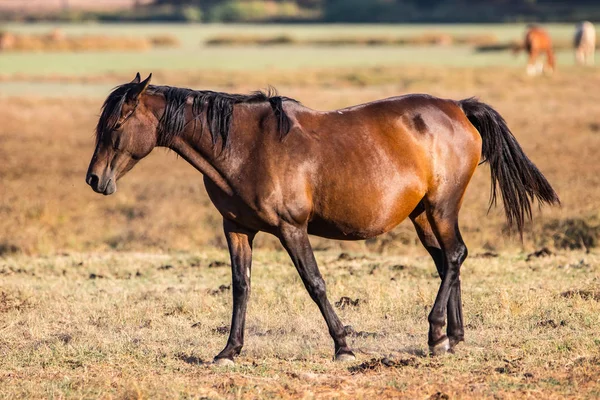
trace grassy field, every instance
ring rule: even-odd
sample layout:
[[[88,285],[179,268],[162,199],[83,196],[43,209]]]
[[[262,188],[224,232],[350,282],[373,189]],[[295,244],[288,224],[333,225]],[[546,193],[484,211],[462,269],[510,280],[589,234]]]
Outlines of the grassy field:
[[[435,296],[438,282],[428,257],[356,254],[340,257],[339,251],[316,252],[333,302],[344,296],[359,300],[359,306],[337,309],[343,321],[357,332],[348,339],[359,359],[347,365],[332,362],[332,343],[316,306],[311,302],[287,256],[280,252],[256,251],[252,295],[249,311],[245,349],[231,370],[209,365],[226,341],[230,315],[229,271],[225,251],[207,248],[200,252],[186,254],[108,253],[66,254],[50,257],[11,257],[0,260],[0,398],[371,398],[447,399],[452,398],[590,398],[600,397],[600,282],[600,256],[571,251],[528,261],[522,255],[504,255],[497,258],[472,257],[463,268],[463,295],[466,319],[466,342],[454,355],[432,358],[426,355],[426,317]]]
[[[39,23],[35,24],[6,23],[1,27],[5,30],[26,33],[43,33],[58,27],[67,34],[79,35],[84,34],[102,34],[120,36],[126,34],[134,36],[145,36],[167,34],[175,34],[185,46],[191,48],[196,47],[211,37],[224,34],[258,34],[270,36],[286,34],[301,38],[342,37],[346,36],[350,37],[364,35],[394,35],[403,36],[414,35],[426,32],[443,32],[454,34],[494,33],[500,40],[507,40],[519,38],[524,34],[526,24],[374,24],[305,24],[291,25],[269,24],[98,24],[94,23],[82,24]],[[574,26],[570,24],[553,24],[544,25],[558,39],[571,38],[574,34]]]
[[[168,34],[176,36],[183,45],[177,49],[155,49],[140,53],[104,52],[100,53],[88,52],[84,58],[77,54],[61,53],[0,53],[0,75],[28,74],[33,75],[82,75],[129,71],[142,68],[151,71],[168,69],[191,70],[239,70],[290,69],[324,67],[351,67],[413,65],[448,66],[518,66],[524,64],[523,57],[515,57],[508,52],[494,53],[475,53],[471,47],[432,47],[424,48],[412,46],[393,48],[385,46],[374,46],[366,48],[346,46],[336,48],[312,46],[271,46],[267,48],[254,46],[221,48],[203,46],[204,41],[217,35],[264,35],[269,36],[285,34],[300,38],[320,38],[371,35],[416,35],[428,32],[442,32],[452,34],[494,34],[502,41],[520,39],[524,34],[525,26],[520,24],[500,25],[304,25],[295,26],[275,25],[260,26],[254,25],[126,25],[101,25],[95,24],[77,25],[37,25],[7,24],[3,28],[8,31],[27,33],[49,32],[57,26],[67,34],[87,34],[147,36]],[[570,25],[553,24],[547,27],[555,39],[571,39],[575,29]],[[558,64],[573,65],[573,59],[571,52],[559,52]]]
[[[295,57],[264,69],[236,55],[237,48],[222,48],[223,60],[207,59],[199,67],[180,65],[153,52],[137,54],[24,54],[18,64],[13,54],[0,55],[0,398],[478,398],[597,398],[600,394],[600,255],[597,246],[600,234],[600,115],[600,70],[574,67],[566,60],[552,77],[526,78],[522,58],[493,66],[473,65],[471,54],[454,52],[448,59],[433,60],[444,48],[419,49],[423,57],[390,62],[394,49],[359,48],[335,49],[305,65],[301,54],[314,54],[314,49],[254,48],[246,51],[273,60],[285,54]],[[219,369],[208,364],[226,342],[231,303],[228,257],[221,232],[221,220],[204,191],[201,175],[172,153],[158,148],[119,183],[119,191],[110,198],[95,194],[83,181],[94,146],[93,131],[102,101],[112,86],[131,80],[135,71],[155,72],[153,83],[244,93],[271,85],[314,109],[332,109],[411,92],[423,92],[456,99],[474,95],[494,106],[505,118],[521,145],[556,189],[564,206],[534,211],[534,222],[527,229],[523,243],[506,232],[503,211],[495,208],[488,215],[489,167],[479,167],[468,189],[461,214],[462,233],[471,253],[462,270],[467,340],[456,354],[435,358],[427,356],[427,317],[438,286],[434,265],[419,244],[411,224],[404,223],[390,233],[368,242],[342,242],[311,238],[333,303],[344,296],[360,300],[357,307],[337,308],[341,318],[357,332],[349,338],[359,360],[350,364],[332,363],[332,344],[322,319],[277,241],[265,234],[257,237],[246,347],[233,369]],[[67,26],[64,31],[145,35],[164,28],[181,36],[185,43],[177,52],[198,48],[203,37],[223,32],[223,26],[143,26],[139,27]],[[300,35],[415,30],[424,27],[298,27],[288,28]],[[503,35],[520,34],[522,26],[494,26]],[[546,245],[551,255],[542,257],[527,256]],[[50,27],[18,25],[16,29],[31,31]],[[278,32],[279,26],[267,26],[260,32]],[[571,27],[551,26],[567,35]],[[463,27],[436,26],[441,32]]]

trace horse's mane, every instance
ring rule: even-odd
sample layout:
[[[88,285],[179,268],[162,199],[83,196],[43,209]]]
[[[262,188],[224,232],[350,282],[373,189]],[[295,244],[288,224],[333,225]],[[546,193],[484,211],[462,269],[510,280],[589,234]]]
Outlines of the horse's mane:
[[[293,99],[277,95],[275,89],[269,88],[267,92],[257,91],[246,95],[207,91],[200,91],[184,88],[150,85],[146,92],[150,94],[158,94],[164,96],[165,102],[165,109],[158,126],[160,146],[168,146],[174,138],[184,132],[187,123],[194,122],[194,130],[199,122],[201,133],[204,129],[204,120],[212,137],[213,146],[221,137],[224,149],[226,147],[231,126],[234,105],[241,103],[256,103],[269,102],[277,121],[277,131],[282,138],[290,131],[291,125],[290,119],[283,109],[283,101],[289,101],[298,102]],[[104,132],[109,132],[115,129],[122,112],[122,108],[127,99],[129,92],[137,84],[133,83],[128,83],[115,88],[106,99],[102,107],[102,112],[96,128],[96,134],[98,141]],[[192,107],[192,119],[188,121],[185,114],[186,106],[191,99]],[[205,111],[206,119],[201,118]]]

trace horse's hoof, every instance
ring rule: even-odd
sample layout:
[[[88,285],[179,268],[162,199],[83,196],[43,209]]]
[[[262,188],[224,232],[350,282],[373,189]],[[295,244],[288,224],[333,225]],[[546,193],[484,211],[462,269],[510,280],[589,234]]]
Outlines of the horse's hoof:
[[[450,352],[452,352],[453,353],[457,347],[459,347],[460,343],[464,341],[464,338],[450,338]]]
[[[436,356],[445,354],[451,350],[450,342],[448,338],[447,337],[442,340],[442,341],[435,345],[429,347],[431,355]]]
[[[341,353],[335,356],[335,361],[338,362],[351,362],[356,360],[356,358],[354,354],[350,353]]]
[[[231,367],[235,365],[234,361],[228,358],[215,358],[213,362],[213,365],[221,367]]]

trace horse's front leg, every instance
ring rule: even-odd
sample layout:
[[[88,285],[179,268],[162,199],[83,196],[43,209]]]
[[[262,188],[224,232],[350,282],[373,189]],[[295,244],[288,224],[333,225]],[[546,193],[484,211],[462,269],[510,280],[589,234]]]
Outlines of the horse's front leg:
[[[250,292],[250,283],[252,252],[252,242],[256,232],[244,228],[231,221],[224,219],[223,227],[227,241],[231,259],[232,281],[233,305],[232,319],[229,338],[225,347],[215,358],[214,363],[221,365],[233,365],[233,357],[239,355],[244,343],[244,333],[247,304]]]
[[[355,356],[346,343],[346,336],[344,327],[327,298],[325,282],[318,268],[308,237],[306,229],[287,224],[281,227],[279,238],[292,260],[304,284],[312,299],[318,306],[327,324],[329,332],[335,344],[335,359],[338,361],[347,361],[354,360]]]

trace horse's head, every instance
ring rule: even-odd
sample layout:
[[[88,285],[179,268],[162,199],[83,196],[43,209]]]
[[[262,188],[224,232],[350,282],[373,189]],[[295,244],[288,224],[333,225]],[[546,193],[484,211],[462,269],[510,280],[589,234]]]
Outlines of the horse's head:
[[[104,103],[101,116],[96,129],[96,147],[87,172],[86,181],[95,192],[110,195],[116,191],[116,181],[134,167],[136,163],[150,153],[157,143],[157,118],[151,111],[146,101],[149,96],[142,96],[148,87],[152,75],[142,82],[138,73],[133,81],[118,87],[110,94]]]

